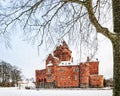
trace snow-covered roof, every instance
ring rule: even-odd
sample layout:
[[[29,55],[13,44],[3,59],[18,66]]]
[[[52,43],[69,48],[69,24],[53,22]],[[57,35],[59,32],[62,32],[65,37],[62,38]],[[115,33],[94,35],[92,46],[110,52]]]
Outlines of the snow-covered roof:
[[[55,59],[58,60],[59,60],[59,58],[54,56]]]
[[[53,64],[52,63],[48,63],[47,66],[53,66]]]
[[[78,65],[73,63],[74,62],[68,61],[61,61],[59,65],[60,66],[69,66]]]

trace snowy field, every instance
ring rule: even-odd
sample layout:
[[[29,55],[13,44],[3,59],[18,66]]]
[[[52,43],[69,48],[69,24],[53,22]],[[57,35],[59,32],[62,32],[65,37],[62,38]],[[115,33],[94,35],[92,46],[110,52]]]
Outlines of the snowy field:
[[[47,89],[33,90],[28,90],[22,89],[20,90],[16,88],[0,88],[0,96],[112,96],[112,90],[97,90],[93,89],[95,90],[91,90],[83,89],[85,90],[81,89],[72,89],[74,90],[70,89]]]

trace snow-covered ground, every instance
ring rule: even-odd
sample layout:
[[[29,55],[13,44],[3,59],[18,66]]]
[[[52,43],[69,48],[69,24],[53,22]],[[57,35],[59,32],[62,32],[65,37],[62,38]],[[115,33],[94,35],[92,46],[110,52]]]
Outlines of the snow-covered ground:
[[[28,90],[22,89],[20,90],[16,88],[0,88],[0,96],[112,96],[112,90],[97,90],[93,89],[95,90],[83,89],[85,90],[81,89],[46,89],[32,90]]]

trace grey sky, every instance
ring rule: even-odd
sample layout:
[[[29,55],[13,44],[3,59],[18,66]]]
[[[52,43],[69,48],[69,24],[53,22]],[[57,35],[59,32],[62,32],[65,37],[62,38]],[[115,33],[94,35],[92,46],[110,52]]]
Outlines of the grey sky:
[[[43,47],[41,48],[39,54],[40,54],[38,57],[38,51],[36,46],[35,48],[35,45],[28,44],[27,42],[22,41],[22,39],[18,38],[20,36],[13,36],[12,41],[11,40],[12,48],[10,49],[6,49],[1,43],[0,52],[0,59],[1,59],[7,62],[17,66],[22,69],[23,76],[24,74],[26,78],[36,77],[35,76],[35,69],[43,69],[45,66],[45,64],[43,60],[45,60],[46,56],[50,53],[46,53],[46,52]],[[99,35],[99,48],[94,59],[97,57],[100,62],[99,67],[100,65],[99,70],[100,74],[102,74],[106,77],[104,78],[108,78],[112,77],[113,73],[113,65],[112,46],[109,40],[104,37],[105,36]],[[111,19],[109,22],[106,20],[107,22],[104,23],[101,19],[101,24],[106,27],[107,26],[108,28],[112,30]],[[73,53],[73,57],[75,59],[77,59],[77,57],[74,57],[75,53],[76,55],[75,50],[76,49],[72,49]],[[4,6],[4,1],[0,1],[2,5],[0,6]],[[111,17],[111,13],[108,19],[107,17],[108,21]]]
[[[35,45],[28,44],[27,42],[23,41],[19,38],[16,36],[17,37],[13,38],[11,44],[12,42],[12,47],[11,49],[7,49],[3,46],[0,47],[0,59],[17,66],[20,68],[21,68],[23,75],[27,78],[29,78],[34,77],[35,79],[35,69],[41,69],[45,68],[45,64],[44,61],[48,53],[47,54],[43,48],[40,49],[39,56],[38,55],[38,51],[36,46],[35,48]],[[112,50],[112,46],[110,41],[103,36],[101,35],[98,36],[99,43],[98,46],[99,44],[98,53],[97,51],[95,58],[93,59],[97,58],[100,62],[99,67],[99,71],[101,75],[103,74],[105,78],[109,78],[112,77],[113,73],[113,63]],[[73,53],[72,52],[74,60],[78,58],[74,57],[75,53],[74,49],[72,49]]]

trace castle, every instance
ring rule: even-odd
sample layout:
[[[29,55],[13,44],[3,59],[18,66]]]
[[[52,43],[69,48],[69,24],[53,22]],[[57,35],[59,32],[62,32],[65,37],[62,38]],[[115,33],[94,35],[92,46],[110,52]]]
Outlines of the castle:
[[[51,54],[50,53],[46,60],[46,69],[40,70],[35,70],[36,77],[36,81],[37,87],[52,88],[80,88],[78,87],[84,88],[88,87],[95,88],[99,88],[103,87],[103,75],[99,75],[99,61],[90,61],[88,56],[86,62],[77,64],[74,64],[71,55],[72,51],[69,48],[65,41],[63,41],[61,45],[59,45],[53,53],[53,55]]]

